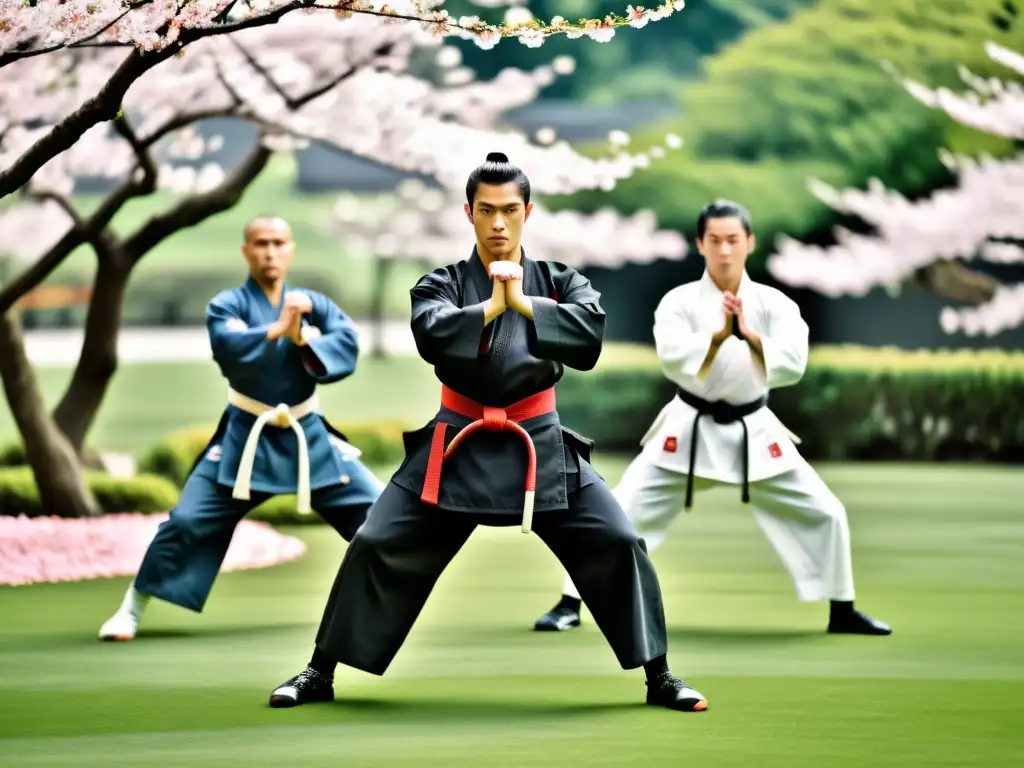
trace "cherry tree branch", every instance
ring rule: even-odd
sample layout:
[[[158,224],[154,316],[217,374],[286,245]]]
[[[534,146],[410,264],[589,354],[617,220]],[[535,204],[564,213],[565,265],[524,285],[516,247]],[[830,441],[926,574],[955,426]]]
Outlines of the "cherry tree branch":
[[[0,68],[16,61],[55,52],[62,49],[69,48],[83,47],[108,31],[114,26],[128,16],[132,11],[141,6],[150,4],[153,0],[137,0],[136,3],[98,29],[88,34],[84,37],[71,43],[60,43],[38,49],[26,48],[24,44],[18,46],[13,50],[0,54]],[[34,42],[38,38],[33,38],[26,43]]]
[[[98,244],[106,257],[120,259],[120,254],[129,253],[128,261],[139,258],[147,249],[138,250],[149,241],[158,242],[172,234],[176,225],[191,208],[187,206],[150,221],[148,229],[139,230],[131,247],[109,249],[100,240],[101,234],[108,244],[113,236],[105,232],[107,225],[128,200],[152,193],[157,185],[158,171],[149,151],[156,142],[176,130],[186,127],[203,118],[248,116],[248,108],[223,76],[222,82],[235,103],[232,107],[203,109],[172,116],[143,139],[138,136],[123,111],[114,120],[114,128],[133,150],[137,158],[137,167],[121,185],[105,198],[99,209],[86,221],[79,220],[40,258],[0,290],[0,313],[7,311],[19,298],[42,283],[76,248],[87,243]],[[292,107],[298,109],[332,89],[377,57],[388,54],[392,44],[388,42],[374,49],[333,77],[290,100]],[[260,73],[276,90],[284,92],[266,70],[261,68]],[[218,205],[217,200],[208,197],[188,205],[199,206]],[[249,167],[253,179],[266,162],[266,157],[258,167]],[[233,199],[233,190],[221,191],[228,200]],[[243,173],[241,179],[250,178]]]
[[[44,191],[40,192],[29,192],[26,196],[31,199],[41,202],[49,200],[59,205],[72,221],[75,228],[84,229],[86,224],[70,201],[66,196],[54,191]]]
[[[111,260],[115,259],[116,239],[111,234],[106,232],[105,227],[84,220],[69,199],[64,195],[54,191],[48,191],[28,193],[29,198],[41,202],[49,200],[57,204],[69,217],[73,223],[72,230],[76,230],[81,233],[81,240],[78,244],[90,243],[100,260]],[[64,256],[68,255],[78,246],[74,246]]]
[[[44,255],[0,289],[0,314],[7,312],[20,298],[39,285],[80,246],[88,243],[99,244],[109,258],[114,254],[106,247],[110,242],[111,236],[103,233],[108,224],[129,199],[150,194],[156,188],[157,170],[147,150],[152,144],[179,127],[177,120],[170,120],[155,131],[144,142],[138,139],[126,116],[122,112],[115,120],[115,127],[136,152],[139,165],[135,172],[104,199],[99,208],[86,220],[73,216],[74,225]]]
[[[114,119],[118,113],[122,99],[129,88],[141,75],[171,55],[171,50],[148,54],[133,50],[106,82],[99,92],[62,120],[38,140],[9,167],[0,172],[0,200],[27,183],[40,168],[59,154],[68,149],[88,130],[99,123]]]
[[[125,115],[121,113],[114,121],[114,128],[130,146],[137,157],[138,167],[143,172],[143,178],[139,183],[145,183],[148,188],[147,191],[151,191],[157,179],[157,170],[154,162],[148,150],[151,145],[162,136],[170,132],[166,125],[154,133],[146,143],[140,141]]]
[[[273,151],[266,146],[261,135],[260,140],[238,167],[215,188],[207,192],[191,195],[181,200],[165,213],[152,217],[130,237],[125,240],[122,247],[125,258],[133,265],[161,242],[179,231],[199,224],[211,216],[230,209],[237,204],[245,190],[265,167]]]
[[[525,45],[536,48],[550,35],[565,34],[572,39],[587,35],[598,41],[609,41],[618,27],[626,25],[641,28],[650,22],[666,18],[684,7],[684,0],[668,0],[656,9],[629,6],[625,18],[609,13],[603,20],[586,19],[572,25],[559,16],[545,24],[535,20],[524,24],[492,26],[474,17],[454,22],[445,11],[429,11],[420,15],[399,13],[386,5],[377,10],[364,0],[343,0],[332,6],[315,4],[314,0],[293,0],[255,16],[219,23],[214,20],[225,19],[230,2],[219,5],[212,24],[203,24],[203,14],[209,11],[198,0],[182,3],[172,20],[154,14],[153,19],[162,20],[162,26],[144,34],[156,39],[144,45],[136,37],[143,33],[133,30],[125,40],[137,45],[97,93],[51,128],[8,167],[0,172],[0,200],[26,184],[42,166],[68,148],[89,129],[116,116],[127,91],[138,78],[188,45],[204,38],[274,24],[287,14],[298,9],[329,10],[341,18],[360,15],[420,23],[441,37],[455,34],[472,39],[481,47],[491,48],[504,36],[516,37]],[[33,53],[16,47],[0,55],[1,67]],[[21,11],[39,14],[36,20],[46,21],[45,13],[52,13],[52,6],[43,11],[34,6]],[[0,45],[4,35],[13,35],[0,24]],[[146,3],[138,3],[130,10],[139,12]],[[422,7],[414,0],[413,6],[418,12]],[[90,31],[90,44],[97,41]]]
[[[308,0],[297,0],[260,16],[240,21],[227,30],[226,26],[183,30],[176,45],[169,45],[159,50],[144,52],[134,48],[97,94],[55,125],[49,132],[39,139],[10,166],[0,173],[0,200],[28,182],[40,168],[59,154],[69,148],[88,130],[99,123],[114,119],[118,114],[123,99],[129,88],[146,72],[172,56],[183,46],[205,37],[230,31],[252,28],[275,23],[285,14],[306,4]]]
[[[1024,323],[1024,286],[1003,286],[996,278],[971,268],[969,262],[1024,263],[1024,250],[1011,243],[1024,239],[1024,154],[1002,159],[957,157],[944,150],[939,154],[946,166],[957,175],[957,185],[912,201],[873,178],[865,190],[837,189],[812,178],[809,191],[835,211],[855,216],[873,229],[873,235],[835,229],[836,244],[825,249],[780,236],[774,253],[765,261],[770,274],[790,286],[807,287],[828,296],[862,296],[879,287],[893,288],[909,280],[947,300],[969,305],[966,309],[943,308],[938,321],[945,332],[994,335]],[[1020,83],[982,79],[961,68],[961,75],[969,89],[960,95],[942,87],[934,90],[912,80],[895,78],[913,98],[934,109],[940,109],[958,123],[999,137],[1024,139],[1024,90]],[[985,47],[990,59],[1024,76],[1024,55],[989,42]]]

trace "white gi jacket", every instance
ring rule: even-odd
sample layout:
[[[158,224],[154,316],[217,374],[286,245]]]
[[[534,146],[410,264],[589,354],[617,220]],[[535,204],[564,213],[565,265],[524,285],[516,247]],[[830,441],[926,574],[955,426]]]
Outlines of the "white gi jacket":
[[[762,371],[747,343],[735,337],[726,338],[709,370],[697,378],[713,337],[724,325],[723,292],[717,288],[706,271],[700,280],[674,287],[663,297],[655,312],[654,333],[658,358],[664,375],[680,387],[707,401],[724,400],[732,404],[745,404],[765,395],[770,389],[793,385],[802,378],[808,360],[808,328],[795,303],[775,288],[752,281],[744,271],[737,293],[743,304],[744,319],[748,328],[762,338],[766,373]],[[792,435],[767,406],[746,417],[749,453],[748,480],[752,482],[773,477],[793,469],[799,457]],[[642,440],[644,458],[660,468],[685,474],[689,471],[690,441],[696,410],[675,396],[662,410]],[[694,476],[737,485],[743,481],[743,427],[741,423],[718,424],[707,414],[698,421],[697,457]]]

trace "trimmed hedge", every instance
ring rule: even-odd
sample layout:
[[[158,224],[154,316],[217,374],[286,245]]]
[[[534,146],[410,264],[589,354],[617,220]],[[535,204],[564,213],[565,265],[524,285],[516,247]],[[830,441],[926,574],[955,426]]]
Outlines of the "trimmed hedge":
[[[1021,461],[1024,454],[1024,354],[999,350],[971,351],[915,351],[839,346],[813,348],[806,373],[799,385],[772,391],[770,407],[802,441],[800,452],[810,460],[847,460],[870,459],[922,461],[986,460],[991,461]],[[652,350],[647,349],[629,360],[604,366],[589,375],[569,370],[559,385],[559,407],[564,423],[595,440],[599,451],[633,453],[654,417],[672,395],[675,387],[662,376]]]
[[[189,428],[174,432],[147,452],[139,461],[139,471],[167,478],[179,488],[183,487],[194,461],[209,441],[217,425],[208,425]],[[364,422],[330,422],[341,431],[349,441],[363,452],[361,460],[368,465],[382,465],[397,464],[405,456],[401,433],[410,426],[396,421]]]
[[[802,439],[801,452],[809,460],[1024,461],[1024,353],[997,350],[919,351],[841,346],[813,348],[805,377],[798,385],[773,391],[770,406],[783,422]],[[599,451],[634,454],[642,436],[675,388],[663,377],[652,348],[638,345],[621,349],[603,360],[593,372],[568,371],[558,386],[559,408],[564,424],[595,440]],[[140,460],[138,477],[116,478],[97,472],[86,472],[87,481],[104,511],[161,512],[173,507],[193,462],[215,429],[212,425],[173,432]],[[420,426],[393,421],[335,424],[363,453],[363,462],[382,471],[396,467],[404,455],[402,431]],[[0,514],[42,514],[33,477],[28,467],[3,465],[23,461],[20,445],[0,448]],[[252,518],[278,524],[317,523],[320,517],[298,515],[293,496],[279,496],[252,511]]]
[[[0,445],[0,468],[25,466],[27,463],[24,447],[21,442],[17,442],[4,445]]]
[[[315,511],[307,515],[302,515],[297,512],[297,498],[293,495],[284,495],[272,498],[252,510],[246,519],[261,521],[274,525],[321,525],[325,522]]]
[[[814,347],[804,379],[796,386],[773,391],[770,407],[802,441],[801,451],[808,459],[833,461],[867,459],[922,461],[964,460],[1021,461],[1024,452],[1024,354],[1001,351],[917,351],[849,346]],[[600,452],[633,454],[639,449],[638,442],[675,389],[663,376],[651,346],[621,346],[592,372],[567,371],[558,387],[558,407],[564,424],[595,440]],[[212,427],[175,432],[140,461],[140,471],[167,477],[181,487],[193,461],[212,433]],[[421,426],[396,422],[336,425],[364,452],[363,461],[377,467],[395,467],[404,455],[401,431]],[[308,519],[294,514],[294,499],[269,501],[267,515],[300,523]],[[281,503],[286,512],[274,512]]]
[[[114,477],[98,472],[85,472],[85,479],[103,511],[107,513],[128,512],[150,513],[167,512],[178,500],[178,489],[165,478],[148,475],[140,475],[129,478]],[[41,507],[36,482],[29,467],[0,468],[0,515],[13,516],[24,514],[33,517],[50,514]]]

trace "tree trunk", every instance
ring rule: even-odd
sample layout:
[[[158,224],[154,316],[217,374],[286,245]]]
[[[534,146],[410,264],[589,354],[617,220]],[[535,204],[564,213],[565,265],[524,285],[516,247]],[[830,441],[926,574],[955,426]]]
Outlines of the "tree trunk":
[[[46,513],[63,517],[89,517],[102,515],[98,504],[86,485],[76,453],[70,444],[57,428],[48,413],[33,370],[26,354],[19,320],[13,311],[0,316],[0,376],[13,415],[25,445],[26,457],[34,475],[42,507]]]
[[[53,412],[53,417],[57,427],[62,431],[79,457],[84,457],[84,442],[118,366],[117,343],[125,292],[130,273],[130,267],[123,267],[110,258],[100,257],[94,282],[93,295],[89,303],[85,324],[82,349],[72,378],[61,400]]]
[[[982,304],[992,299],[1000,283],[990,276],[976,271],[955,260],[941,260],[918,271],[917,280],[924,289],[946,300],[960,302],[975,306]]]
[[[373,284],[371,290],[371,304],[369,310],[371,329],[371,358],[382,359],[387,357],[385,324],[386,314],[385,310],[387,287],[391,264],[391,260],[378,255],[374,257]]]

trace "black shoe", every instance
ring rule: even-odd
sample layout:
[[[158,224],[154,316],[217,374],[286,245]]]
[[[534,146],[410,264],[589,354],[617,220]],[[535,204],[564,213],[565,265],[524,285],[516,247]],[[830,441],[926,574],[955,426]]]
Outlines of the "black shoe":
[[[537,620],[534,627],[534,631],[566,631],[581,625],[579,610],[561,602]]]
[[[333,684],[332,680],[325,675],[311,668],[307,668],[278,687],[271,693],[269,703],[272,708],[281,708],[298,706],[303,704],[333,701],[334,697]]]
[[[828,633],[841,634],[886,635],[892,635],[892,629],[883,622],[872,618],[856,610],[852,610],[842,615],[831,615],[827,629]]]
[[[704,711],[709,707],[703,695],[691,688],[684,682],[674,677],[671,673],[665,672],[650,680],[646,681],[647,689],[646,704],[654,706],[659,706],[679,711]]]

